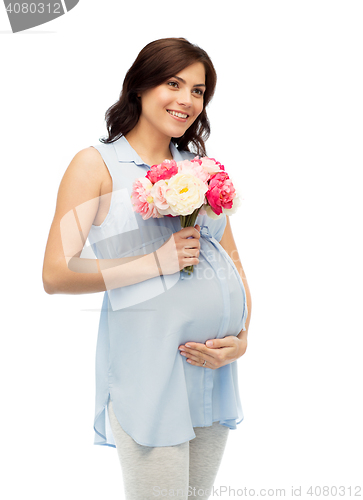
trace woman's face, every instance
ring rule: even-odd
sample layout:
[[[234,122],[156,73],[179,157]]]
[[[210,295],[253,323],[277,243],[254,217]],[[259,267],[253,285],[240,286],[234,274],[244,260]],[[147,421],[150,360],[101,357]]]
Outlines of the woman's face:
[[[143,124],[156,129],[162,134],[169,137],[181,137],[196,119],[203,109],[205,86],[205,69],[203,63],[197,62],[187,67],[169,79],[164,83],[152,89],[146,91],[141,94],[141,99],[142,111],[139,119]]]

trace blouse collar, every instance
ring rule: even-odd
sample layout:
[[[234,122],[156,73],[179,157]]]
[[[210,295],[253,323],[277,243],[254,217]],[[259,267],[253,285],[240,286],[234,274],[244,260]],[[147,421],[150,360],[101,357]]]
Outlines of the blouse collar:
[[[139,156],[137,153],[131,146],[125,137],[121,136],[118,140],[113,143],[119,162],[133,162],[137,165],[144,165],[149,167],[149,165],[145,164],[143,160]],[[175,161],[181,161],[184,159],[178,149],[172,141],[170,141],[170,150]]]

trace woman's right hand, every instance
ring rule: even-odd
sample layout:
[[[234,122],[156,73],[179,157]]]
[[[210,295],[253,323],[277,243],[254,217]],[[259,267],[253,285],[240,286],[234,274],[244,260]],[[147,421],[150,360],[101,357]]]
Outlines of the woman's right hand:
[[[197,223],[194,227],[186,227],[177,232],[173,233],[171,236],[156,252],[160,265],[163,276],[164,275],[174,274],[189,265],[195,265],[199,263],[200,241],[200,227]]]

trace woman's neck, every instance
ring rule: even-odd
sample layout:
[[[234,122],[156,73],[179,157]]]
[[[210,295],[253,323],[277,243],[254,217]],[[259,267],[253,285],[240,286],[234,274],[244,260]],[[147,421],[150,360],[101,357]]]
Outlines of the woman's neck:
[[[152,165],[161,163],[164,159],[173,159],[170,149],[170,143],[171,137],[163,135],[158,131],[153,128],[151,129],[144,125],[139,120],[138,124],[128,133],[124,136],[131,146],[145,163],[151,166]]]

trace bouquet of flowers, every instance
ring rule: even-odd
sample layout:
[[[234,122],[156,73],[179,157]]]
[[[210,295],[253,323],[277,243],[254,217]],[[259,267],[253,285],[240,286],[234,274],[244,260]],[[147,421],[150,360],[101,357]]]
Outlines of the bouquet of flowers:
[[[232,182],[222,164],[213,158],[196,156],[194,159],[181,161],[165,160],[160,164],[151,166],[145,177],[139,178],[134,181],[131,197],[134,211],[140,213],[143,219],[180,216],[182,228],[194,226],[198,214],[207,215],[213,219],[217,219],[224,213],[228,215],[234,213],[240,204],[240,199]],[[193,265],[187,266],[182,270],[189,273],[193,272]]]

